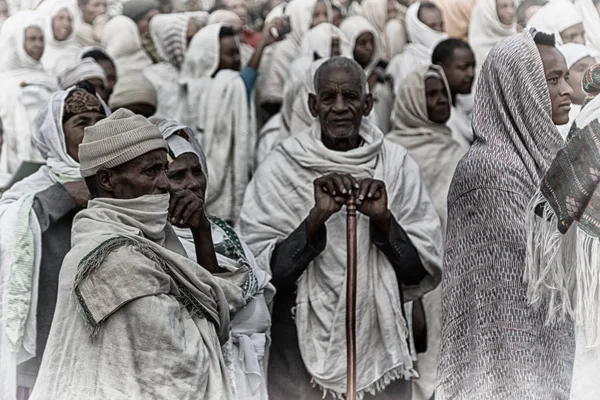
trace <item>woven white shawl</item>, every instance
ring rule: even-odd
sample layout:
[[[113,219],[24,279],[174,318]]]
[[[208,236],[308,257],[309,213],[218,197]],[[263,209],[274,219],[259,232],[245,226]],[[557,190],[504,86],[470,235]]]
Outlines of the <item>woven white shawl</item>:
[[[306,217],[313,204],[313,180],[327,173],[336,172],[350,173],[358,179],[370,178],[381,179],[386,183],[391,212],[411,238],[429,275],[419,286],[403,288],[406,301],[420,297],[438,284],[441,276],[441,234],[439,220],[415,163],[404,148],[387,141],[376,127],[364,121],[360,133],[366,144],[348,152],[329,151],[320,140],[320,125],[316,121],[311,128],[283,141],[259,168],[247,191],[239,223],[241,235],[256,256],[261,268],[269,268],[272,254],[276,246],[295,230]],[[388,260],[369,240],[369,219],[363,215],[357,215],[358,252],[357,347],[357,385],[360,396],[381,391],[394,380],[412,378],[414,372],[407,342],[408,334],[395,273]],[[345,303],[346,257],[346,217],[343,211],[331,217],[327,223],[327,247],[309,266],[298,281],[296,314],[295,318],[303,361],[314,382],[325,391],[339,397],[346,391]]]

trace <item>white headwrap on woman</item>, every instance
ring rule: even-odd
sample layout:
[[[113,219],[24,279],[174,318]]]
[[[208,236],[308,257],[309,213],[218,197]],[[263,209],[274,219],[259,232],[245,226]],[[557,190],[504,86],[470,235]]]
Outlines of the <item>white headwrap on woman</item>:
[[[0,79],[2,86],[0,93],[0,118],[4,129],[2,149],[0,155],[0,172],[4,181],[16,171],[23,160],[34,161],[42,161],[40,154],[32,144],[31,137],[35,129],[33,122],[38,113],[47,103],[51,95],[58,87],[55,78],[51,76],[44,70],[41,62],[35,60],[26,53],[24,46],[26,28],[36,27],[43,32],[43,20],[38,13],[31,11],[19,12],[7,19],[0,31]]]
[[[387,72],[394,78],[394,93],[398,92],[399,86],[406,76],[416,69],[424,67],[431,63],[431,55],[436,45],[449,37],[446,33],[436,31],[423,23],[418,17],[421,1],[411,4],[406,13],[406,25],[409,42],[402,53],[394,57],[389,63]]]
[[[475,54],[477,66],[481,67],[491,49],[503,39],[516,33],[516,21],[510,25],[506,25],[501,22],[498,16],[496,4],[496,0],[477,0],[473,12],[469,28],[469,42]]]
[[[100,65],[92,58],[84,58],[83,60],[74,63],[64,70],[58,77],[59,85],[63,91],[84,80],[93,79],[100,79],[106,83],[106,76],[104,71]]]
[[[244,24],[239,16],[233,12],[229,10],[216,10],[210,14],[208,20],[208,24],[212,24],[221,23],[228,26],[232,27],[236,32],[240,31]],[[254,48],[248,44],[242,42],[238,42],[238,46],[239,48],[241,61],[243,66],[247,65],[251,58],[254,52]]]
[[[600,13],[594,4],[592,0],[575,0],[575,7],[579,12],[583,20],[585,32],[586,45],[595,51],[596,54],[600,54]]]
[[[378,38],[379,34],[375,28],[365,17],[359,16],[352,16],[344,20],[341,25],[340,28],[350,41],[350,52],[353,54],[358,37],[364,33],[371,33],[373,36],[375,46],[372,58],[369,64],[365,69],[366,74],[369,75],[374,69],[380,60],[381,51],[380,42]]]
[[[107,23],[103,32],[102,39],[102,45],[115,64],[118,77],[129,75],[129,73],[139,74],[143,71],[145,67],[153,64],[142,48],[138,29],[135,23],[130,18],[123,16],[116,16]]]
[[[40,5],[37,11],[45,17],[44,36],[44,41],[45,49],[42,59],[43,67],[56,77],[69,66],[77,61],[77,57],[80,47],[75,40],[75,23],[78,13],[74,6],[74,2],[67,0],[44,0]],[[64,10],[68,11],[71,21],[71,26],[72,32],[65,40],[59,41],[54,37],[53,22],[54,17]]]
[[[34,195],[56,183],[81,179],[79,164],[67,154],[63,125],[64,103],[71,90],[54,92],[50,101],[46,103],[46,112],[39,115],[41,125],[34,132],[33,141],[46,160],[47,165],[42,167],[35,173],[15,184],[11,189],[4,193],[0,201],[0,224],[4,227],[9,226],[13,229],[0,229],[0,293],[1,303],[0,314],[0,356],[0,398],[16,398],[17,365],[36,356],[36,318],[38,286],[39,282],[38,276],[41,259],[41,231],[36,215],[32,208]]]
[[[298,93],[293,104],[290,122],[290,134],[293,136],[308,129],[312,124],[315,119],[310,112],[308,105],[308,98],[310,93],[315,93],[314,76],[317,70],[327,59],[322,59],[313,62],[308,70],[304,75],[303,82],[299,89]]]
[[[578,24],[583,23],[583,18],[571,1],[567,0],[552,0],[533,15],[527,24],[527,28],[534,28],[539,31],[554,35],[558,45],[564,44],[560,33],[566,29]]]
[[[388,4],[388,0],[366,0],[361,3],[362,9],[362,14],[375,29],[377,33],[378,46],[380,50],[380,57],[390,61],[393,57],[401,52],[407,41],[405,30],[400,21],[396,19],[388,20],[387,8]]]
[[[248,101],[246,87],[238,71],[226,70],[217,71],[220,58],[220,44],[219,35],[223,24],[212,24],[203,28],[193,38],[188,49],[181,70],[180,78],[181,88],[178,103],[177,120],[187,126],[195,128],[196,136],[207,156],[209,174],[214,183],[207,192],[206,201],[208,212],[230,222],[235,220],[240,209],[246,187],[253,168],[256,140],[256,127],[252,100]]]

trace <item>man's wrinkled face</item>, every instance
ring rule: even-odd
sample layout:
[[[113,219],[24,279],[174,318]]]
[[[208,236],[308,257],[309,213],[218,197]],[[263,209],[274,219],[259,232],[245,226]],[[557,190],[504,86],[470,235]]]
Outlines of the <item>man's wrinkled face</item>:
[[[458,94],[467,94],[471,93],[474,80],[476,63],[474,55],[470,49],[462,48],[455,48],[452,55],[441,65],[443,68],[451,91],[453,95]]]
[[[363,116],[367,116],[370,112],[373,104],[371,94],[365,94],[365,88],[361,87],[361,80],[357,74],[342,68],[332,68],[322,72],[316,86],[316,94],[309,94],[309,107],[312,115],[319,119],[323,134],[332,140],[349,139],[358,135]]]
[[[418,19],[426,25],[433,30],[440,32],[444,32],[444,27],[441,10],[438,8],[420,7],[418,14]]]
[[[586,95],[583,90],[582,83],[583,77],[586,71],[592,67],[595,63],[595,59],[589,56],[580,60],[571,67],[569,71],[570,75],[569,79],[569,83],[573,90],[573,94],[571,96],[572,101],[574,104],[581,105]]]
[[[178,156],[169,166],[167,173],[171,186],[171,190],[177,192],[183,190],[189,190],[193,193],[200,199],[204,200],[207,183],[206,177],[202,170],[202,165],[201,165],[197,155],[193,153],[185,153]]]
[[[427,108],[428,116],[431,121],[435,123],[442,124],[446,123],[450,117],[450,100],[445,86],[440,78],[430,77],[425,80],[425,89]]]
[[[571,97],[573,90],[569,84],[569,71],[564,57],[560,51],[552,46],[537,46],[541,56],[544,68],[544,71],[552,106],[552,119],[555,125],[563,125],[569,123],[569,114],[571,106]]]
[[[564,44],[570,43],[574,43],[585,44],[585,32],[583,24],[579,23],[568,28],[564,30],[560,33],[562,40]]]
[[[27,27],[24,33],[24,48],[27,54],[36,61],[40,60],[43,54],[44,50],[44,38],[42,33],[40,29],[36,27]]]
[[[71,16],[67,9],[62,9],[54,16],[52,20],[52,24],[53,34],[56,41],[63,41],[69,38],[73,32]]]
[[[241,71],[241,60],[238,45],[236,41],[234,36],[226,36],[220,39],[220,62],[217,70],[224,70],[228,69],[230,70]]]
[[[132,199],[146,195],[165,194],[170,192],[170,183],[166,173],[168,165],[166,150],[159,149],[150,152],[136,158],[116,168],[109,170],[107,178],[110,183],[109,191],[111,191],[114,197],[118,199]],[[106,180],[101,178],[102,181]]]
[[[516,14],[516,9],[515,5],[514,0],[496,0],[496,11],[499,19],[502,24],[507,25],[511,25],[514,21]]]

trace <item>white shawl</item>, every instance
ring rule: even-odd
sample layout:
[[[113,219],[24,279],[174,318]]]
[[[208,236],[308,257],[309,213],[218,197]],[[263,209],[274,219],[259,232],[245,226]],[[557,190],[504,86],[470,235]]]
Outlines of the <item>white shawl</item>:
[[[344,20],[341,25],[340,28],[347,37],[350,42],[350,50],[352,54],[356,45],[356,41],[361,34],[370,32],[373,36],[375,47],[372,58],[369,64],[365,69],[367,76],[369,76],[380,60],[381,53],[382,53],[379,39],[378,38],[379,34],[373,25],[365,18],[361,16],[352,16]]]
[[[386,184],[391,212],[411,238],[429,275],[419,286],[403,288],[406,302],[417,298],[436,287],[441,278],[441,234],[439,220],[419,173],[417,165],[407,154],[405,149],[384,139],[380,130],[364,120],[360,133],[365,142],[363,146],[347,152],[338,152],[326,149],[320,138],[321,130],[317,121],[310,128],[284,141],[260,167],[248,188],[239,222],[241,235],[256,256],[260,267],[268,269],[274,248],[297,228],[306,217],[314,203],[313,180],[327,173],[336,172],[350,173],[358,179],[371,178],[383,180]],[[360,398],[366,393],[375,394],[397,379],[409,379],[415,375],[407,343],[408,333],[395,273],[388,260],[369,240],[369,218],[357,215],[358,250],[357,327],[357,386]],[[343,211],[332,216],[327,223],[327,247],[309,266],[298,281],[296,313],[295,317],[302,359],[314,382],[326,392],[339,397],[346,391],[345,302],[346,254],[346,217]]]
[[[115,64],[119,79],[132,73],[139,74],[148,66],[153,63],[148,56],[143,50],[138,29],[136,25],[130,18],[123,16],[116,16],[107,23],[103,32],[102,39],[102,45]]]
[[[469,42],[473,49],[476,58],[477,66],[481,68],[488,54],[495,45],[505,38],[516,33],[516,23],[509,25],[503,24],[499,19],[496,4],[496,0],[477,0],[474,8],[469,27],[469,35],[468,33]]]
[[[22,161],[43,161],[37,149],[32,145],[31,138],[35,130],[34,121],[38,113],[47,103],[52,93],[58,89],[56,79],[50,76],[44,69],[40,61],[36,61],[27,54],[24,48],[24,33],[27,27],[38,27],[43,33],[43,22],[39,14],[32,11],[23,11],[15,14],[4,23],[0,32],[0,79],[4,88],[0,92],[0,118],[4,129],[2,149],[0,155],[0,172],[7,181],[18,168]]]
[[[15,227],[15,229],[4,229],[0,230],[0,359],[0,398],[14,398],[16,391],[16,381],[17,365],[28,360],[36,355],[36,317],[37,309],[38,277],[41,259],[41,232],[35,212],[31,209],[35,194],[58,182],[80,179],[79,164],[67,154],[62,124],[64,100],[70,91],[59,91],[54,94],[47,106],[40,129],[36,131],[33,140],[47,162],[39,171],[17,183],[9,191],[5,192],[0,200],[0,225],[4,227]]]
[[[290,136],[304,131],[310,127],[315,119],[310,112],[308,105],[309,93],[315,93],[314,76],[317,70],[326,60],[317,60],[311,64],[309,70],[305,73],[302,84],[298,91],[297,95],[294,101],[292,109],[292,115],[290,119]]]
[[[176,121],[193,128],[200,143],[206,154],[208,162],[208,172],[213,183],[207,192],[206,204],[209,213],[229,221],[237,219],[246,187],[252,173],[257,140],[256,127],[252,103],[248,101],[245,84],[237,71],[223,70],[214,75],[219,63],[219,34],[222,24],[213,24],[205,27],[195,35],[187,51],[181,71],[181,87]]]
[[[380,57],[389,61],[402,50],[406,43],[407,39],[404,28],[399,20],[392,19],[388,20],[387,10],[388,0],[364,0],[361,5],[361,15],[365,17],[372,27],[374,27],[377,33],[375,39],[380,52]]]
[[[557,45],[562,45],[563,41],[561,35],[562,31],[575,25],[583,22],[583,18],[570,0],[552,0],[532,16],[527,24],[527,28],[534,28],[539,31],[549,34],[554,34]]]
[[[574,4],[579,13],[582,17],[585,31],[586,45],[592,49],[598,54],[600,54],[600,15],[592,0],[576,0]]]
[[[402,82],[412,71],[430,64],[433,51],[437,44],[449,37],[446,33],[435,31],[418,19],[418,13],[422,2],[416,2],[409,7],[406,14],[406,24],[409,43],[401,54],[396,55],[389,63],[387,71],[394,80],[394,93],[397,93]]]
[[[39,7],[38,10],[45,18],[44,34],[45,48],[42,60],[44,68],[54,76],[58,76],[67,68],[77,62],[80,46],[75,40],[75,33],[74,28],[76,19],[78,14],[74,7],[73,2],[68,0],[44,0]],[[53,18],[62,10],[67,10],[71,18],[71,26],[73,30],[70,36],[66,39],[62,41],[57,41],[54,36],[52,25]]]

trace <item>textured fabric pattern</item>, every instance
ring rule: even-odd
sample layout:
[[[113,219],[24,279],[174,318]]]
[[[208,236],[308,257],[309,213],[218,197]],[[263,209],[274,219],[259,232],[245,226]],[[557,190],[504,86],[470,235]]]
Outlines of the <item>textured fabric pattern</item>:
[[[152,18],[149,25],[150,33],[158,53],[162,59],[168,62],[178,69],[180,68],[184,58],[187,45],[186,36],[188,25],[192,17],[189,13],[177,13],[175,14],[159,14]]]
[[[583,103],[583,107],[587,104],[593,99],[600,94],[600,64],[596,64],[586,72],[583,78],[582,82],[583,88],[587,95]]]
[[[546,326],[544,313],[529,306],[523,279],[526,253],[525,212],[529,200],[534,194],[554,155],[562,145],[562,140],[551,118],[551,105],[541,59],[530,32],[526,31],[503,41],[492,50],[484,64],[478,84],[473,117],[475,143],[459,164],[449,191],[448,204],[448,227],[444,262],[442,343],[436,399],[469,400],[498,399],[568,399],[574,351],[573,327],[569,324]]]

